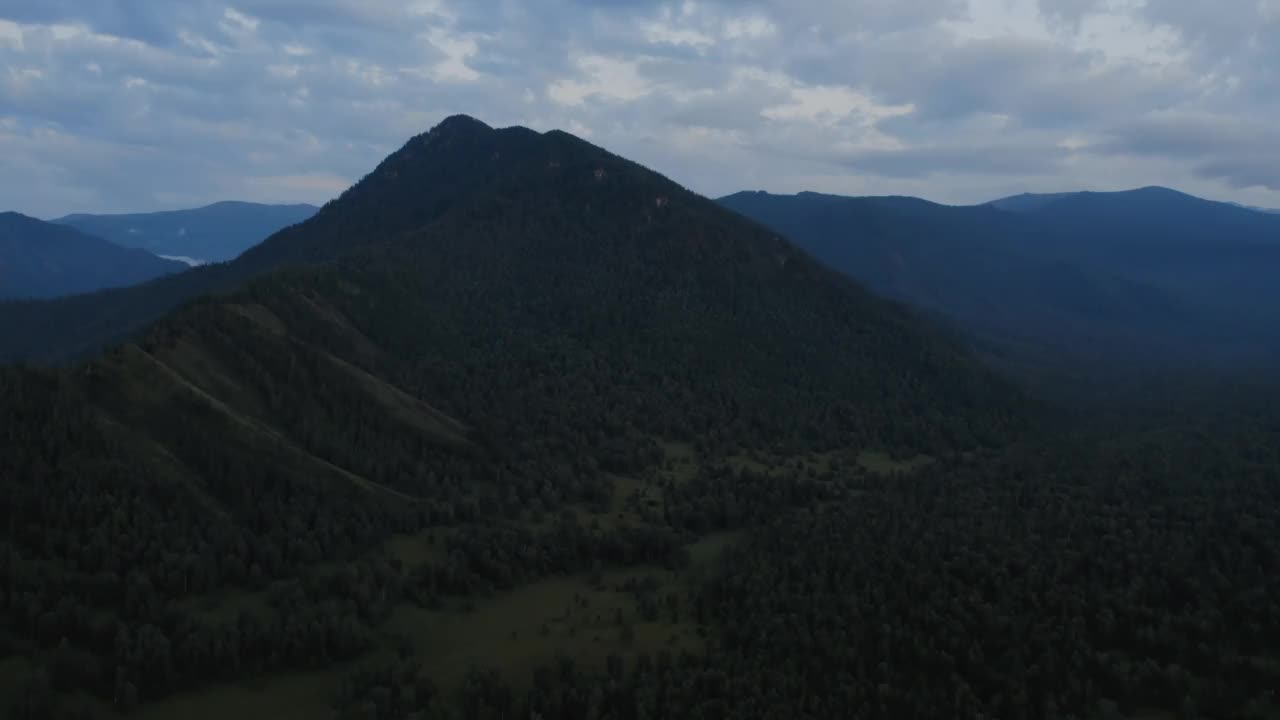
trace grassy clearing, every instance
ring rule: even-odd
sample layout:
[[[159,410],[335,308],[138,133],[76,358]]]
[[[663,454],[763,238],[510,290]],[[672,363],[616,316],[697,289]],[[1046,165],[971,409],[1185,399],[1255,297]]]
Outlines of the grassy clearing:
[[[739,539],[740,533],[717,533],[689,545],[691,566],[681,574],[657,566],[609,569],[594,577],[588,574],[546,579],[469,604],[457,601],[442,609],[427,609],[402,603],[379,629],[380,646],[357,661],[322,670],[270,675],[250,684],[227,684],[175,695],[144,706],[129,717],[145,720],[185,717],[194,720],[295,720],[328,717],[332,694],[341,678],[353,669],[392,658],[401,638],[410,641],[425,671],[445,693],[456,689],[474,664],[495,669],[516,688],[527,687],[533,668],[554,662],[560,655],[571,657],[582,667],[602,667],[610,654],[629,659],[642,651],[652,654],[662,650],[699,652],[703,647],[703,629],[697,625],[685,596],[690,583],[698,581],[716,564],[726,548]],[[406,569],[442,557],[445,530],[435,530],[436,543],[428,542],[428,534],[397,535],[388,542],[387,550],[402,561]],[[240,609],[260,606],[263,598],[251,593],[226,593],[200,605],[200,611],[234,619]],[[656,618],[646,619],[635,594],[626,588],[633,582],[649,582],[658,609]],[[622,490],[635,490],[644,484],[621,484]],[[0,678],[17,674],[0,666]],[[675,596],[675,618],[667,596]]]
[[[604,574],[602,583],[593,586],[586,575],[544,580],[485,600],[470,611],[426,609],[402,605],[383,628],[389,637],[408,638],[424,661],[424,671],[443,689],[456,688],[473,665],[492,667],[518,688],[528,682],[533,669],[565,654],[585,666],[601,666],[610,654],[626,657],[640,651],[655,652],[663,648],[696,650],[702,645],[695,625],[673,621],[666,613],[657,621],[643,621],[633,596],[620,589],[628,577],[652,576],[658,579],[661,594],[678,591],[679,586],[671,574],[657,569],[616,571]]]
[[[580,524],[589,527],[595,525],[605,529],[639,525],[646,522],[638,511],[643,504],[659,508],[662,496],[661,489],[654,480],[647,481],[625,476],[611,476],[612,490],[608,511],[602,513],[580,505],[571,507]]]
[[[238,412],[260,417],[265,409],[256,393],[245,388],[235,377],[235,373],[227,369],[214,353],[208,349],[200,338],[190,334],[177,337],[170,346],[155,349],[152,353],[157,362],[167,367],[192,386],[198,388],[236,408]]]
[[[728,464],[735,469],[776,476],[786,473],[825,473],[832,469],[834,461],[838,456],[834,453],[826,453],[791,457],[748,455],[734,455],[727,458]]]
[[[691,585],[700,584],[708,580],[719,564],[725,552],[733,545],[741,541],[746,533],[739,531],[715,533],[702,538],[688,546],[690,561],[688,568],[684,570],[683,581]]]
[[[672,442],[661,442],[665,457],[662,475],[667,479],[682,482],[693,478],[696,474],[700,464],[700,458],[695,448],[688,443]]]
[[[248,304],[229,304],[225,305],[226,310],[243,317],[257,324],[272,334],[280,336],[288,334],[287,326],[273,313],[266,306],[256,303]]]
[[[740,531],[714,533],[704,537],[688,547],[692,569],[700,571],[712,568],[717,564],[727,549],[741,539],[745,534]]]
[[[549,664],[561,656],[572,657],[581,667],[602,667],[610,654],[632,660],[639,652],[701,651],[705,629],[699,627],[686,598],[688,588],[706,577],[742,533],[716,533],[689,544],[690,567],[680,573],[657,567],[619,568],[547,579],[471,603],[455,601],[437,610],[402,603],[379,629],[380,645],[360,660],[328,669],[268,676],[252,684],[223,685],[173,696],[145,706],[132,716],[144,720],[179,717],[195,720],[286,720],[329,717],[331,696],[340,679],[355,668],[393,658],[398,644],[407,639],[434,683],[446,693],[457,688],[473,665],[495,668],[515,688],[527,687],[534,667]],[[660,481],[692,477],[700,461],[691,446],[668,445],[669,466],[658,478],[613,477],[613,496],[607,513],[594,513],[578,507],[579,519],[611,525],[641,523],[638,507],[661,501]],[[428,562],[443,562],[449,529],[438,528],[420,533],[394,535],[383,548],[408,571]],[[262,607],[264,599],[252,593],[227,593],[199,602],[199,611],[233,619],[241,610]],[[649,616],[631,587],[648,584]]]
[[[376,400],[403,423],[423,432],[434,441],[452,447],[472,447],[467,437],[469,430],[465,425],[435,408],[334,355],[325,355],[332,364],[348,374]]]
[[[933,458],[923,455],[905,460],[896,460],[887,453],[879,451],[867,451],[856,453],[849,451],[834,451],[791,457],[764,456],[757,454],[742,454],[730,456],[727,460],[733,468],[771,474],[790,472],[825,474],[832,471],[838,475],[842,470],[856,466],[867,472],[883,476],[912,473],[934,462]]]
[[[656,491],[652,484],[637,479],[633,477],[613,476],[613,492],[610,509],[610,513],[624,515],[628,514],[628,500],[632,498],[641,497]]]
[[[446,547],[447,539],[452,530],[448,528],[436,528],[413,534],[397,534],[387,541],[386,550],[394,557],[399,559],[405,569],[411,570],[430,562],[443,563],[447,558]]]
[[[910,473],[922,468],[934,462],[933,458],[923,455],[904,461],[895,460],[886,453],[880,452],[867,451],[862,453],[858,457],[858,464],[869,472],[882,475],[890,475],[902,473]]]
[[[33,667],[30,661],[26,656],[14,655],[0,660],[0,709],[8,708],[18,698],[18,694],[21,690],[21,684]]]
[[[324,671],[302,672],[270,676],[250,685],[224,685],[175,695],[143,706],[128,716],[139,720],[171,720],[178,717],[188,720],[321,720],[330,716],[331,695],[343,673],[344,668],[332,668]]]

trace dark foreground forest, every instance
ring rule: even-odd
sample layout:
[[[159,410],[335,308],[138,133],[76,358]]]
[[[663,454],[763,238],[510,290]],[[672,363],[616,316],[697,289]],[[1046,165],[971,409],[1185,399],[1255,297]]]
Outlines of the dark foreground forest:
[[[1199,397],[1200,409],[1086,422],[1032,400],[972,359],[961,343],[823,267],[777,235],[630,163],[564,134],[494,129],[457,117],[408,144],[340,199],[215,273],[247,283],[188,303],[132,341],[59,369],[15,366],[0,371],[0,603],[0,700],[12,718],[202,717],[477,718],[1276,718],[1280,712],[1280,424],[1262,395]],[[49,357],[94,346],[142,319],[90,314],[82,336],[40,340]],[[170,279],[103,307],[145,307],[147,292],[170,301],[201,294]],[[27,304],[0,313],[34,322],[43,309]]]

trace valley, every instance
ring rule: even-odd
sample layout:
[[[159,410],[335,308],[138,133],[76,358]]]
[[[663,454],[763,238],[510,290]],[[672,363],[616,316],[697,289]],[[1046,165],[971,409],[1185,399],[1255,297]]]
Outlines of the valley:
[[[722,530],[700,536],[690,533],[674,567],[657,564],[612,566],[566,575],[554,575],[505,590],[481,591],[478,595],[447,597],[424,604],[399,597],[380,624],[371,627],[371,646],[357,657],[322,668],[267,674],[244,681],[175,693],[126,715],[142,719],[176,717],[314,718],[326,716],[342,697],[340,687],[363,674],[384,672],[387,667],[412,668],[411,682],[426,678],[435,690],[449,697],[460,693],[472,669],[491,669],[517,693],[528,691],[535,670],[568,658],[588,672],[605,670],[612,657],[630,666],[641,655],[654,657],[661,653],[704,655],[713,627],[709,617],[698,618],[694,606],[700,590],[719,569],[725,553],[744,537],[740,531]],[[658,507],[664,485],[692,480],[701,472],[702,461],[694,449],[681,443],[668,443],[662,467],[645,480],[615,478],[608,508],[568,507],[584,527],[613,529],[646,525],[637,509]],[[386,562],[399,569],[401,587],[410,585],[416,572],[448,560],[450,539],[460,528],[444,528],[393,536],[362,562]],[[730,459],[731,465],[785,478],[791,471],[829,473],[830,464],[843,462],[900,478],[914,463],[895,463],[882,453],[867,453],[862,457],[825,456],[787,460]],[[210,622],[237,622],[241,613],[267,620],[274,611],[269,592],[215,593],[194,601],[190,611]],[[550,529],[548,523],[531,517],[519,526],[534,531]],[[330,577],[339,567],[320,567],[316,577]],[[105,705],[86,699],[86,707],[107,709]]]

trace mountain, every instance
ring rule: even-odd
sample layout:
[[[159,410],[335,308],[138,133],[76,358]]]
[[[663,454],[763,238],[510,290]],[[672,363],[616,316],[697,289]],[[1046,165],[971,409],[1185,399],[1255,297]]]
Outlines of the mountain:
[[[1099,207],[1105,205],[1123,205],[1130,212],[1159,214],[1165,212],[1184,215],[1188,213],[1202,221],[1205,214],[1219,213],[1228,217],[1242,218],[1246,216],[1235,213],[1232,209],[1268,214],[1279,214],[1280,210],[1249,206],[1232,202],[1211,201],[1168,188],[1157,186],[1149,186],[1132,190],[1106,192],[1086,191],[1036,194],[1026,193],[1007,197],[988,202],[990,206],[1016,213],[1031,213],[1043,210],[1061,201],[1067,201],[1068,206],[1080,202],[1090,203]]]
[[[1280,266],[1280,217],[1239,208],[1227,203],[1209,201],[1163,188],[1147,188],[1119,193],[1078,193],[1031,212],[1027,216],[1055,240],[1036,244],[1036,250],[1046,256],[1058,258],[1089,269],[1108,272],[1178,296],[1199,307],[1220,311],[1229,317],[1244,323],[1247,331],[1263,333],[1280,319],[1280,285],[1275,284],[1271,269]]]
[[[1127,193],[1086,193],[1017,197],[982,206],[947,207],[909,198],[849,198],[803,193],[792,197],[740,192],[719,202],[785,234],[820,259],[883,294],[910,303],[948,321],[967,334],[988,357],[1006,366],[1082,370],[1088,367],[1168,368],[1203,363],[1261,362],[1277,349],[1273,308],[1280,308],[1280,289],[1265,279],[1280,255],[1280,219],[1152,187]]]
[[[1076,193],[1052,193],[1044,194],[1024,193],[992,201],[986,204],[1002,210],[1013,212],[1028,212],[1040,209],[1047,205],[1075,194]]]
[[[960,459],[1018,436],[1027,424],[1025,401],[957,345],[896,304],[878,299],[770,231],[635,164],[563,132],[495,128],[456,116],[411,140],[341,197],[230,262],[96,299],[114,308],[172,306],[203,291],[135,338],[65,369],[18,367],[0,371],[0,481],[9,583],[0,628],[4,651],[51,662],[54,686],[128,708],[181,689],[374,655],[412,659],[417,635],[460,625],[491,631],[462,607],[549,577],[602,600],[592,610],[618,619],[667,607],[662,648],[699,644],[692,607],[673,590],[663,602],[646,580],[598,594],[574,575],[605,567],[671,578],[689,564],[691,542],[725,543],[731,531],[767,522],[785,508],[833,501],[851,492],[834,468],[901,468]],[[527,638],[519,657],[555,661],[532,616],[502,616],[499,635]],[[645,622],[637,640],[579,645],[584,664],[608,646],[630,661],[650,647]],[[488,680],[456,675],[469,663],[457,661],[431,671],[448,694]],[[363,679],[343,693],[366,693]]]
[[[185,264],[160,258],[142,250],[124,248],[79,231],[12,212],[0,213],[0,299],[46,298],[90,292],[104,288],[128,286],[184,270]]]
[[[53,221],[99,236],[122,246],[142,248],[161,256],[178,259],[193,265],[206,262],[228,261],[283,228],[301,222],[314,214],[319,209],[309,204],[275,205],[227,201],[193,209],[149,213],[104,215],[72,214]]]

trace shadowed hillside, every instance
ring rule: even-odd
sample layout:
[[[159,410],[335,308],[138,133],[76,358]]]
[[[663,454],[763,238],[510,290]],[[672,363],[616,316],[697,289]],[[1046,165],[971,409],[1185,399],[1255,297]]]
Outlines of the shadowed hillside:
[[[0,301],[27,298],[49,298],[90,292],[104,288],[128,286],[184,270],[185,264],[160,258],[142,250],[126,248],[78,231],[11,212],[0,213]]]

